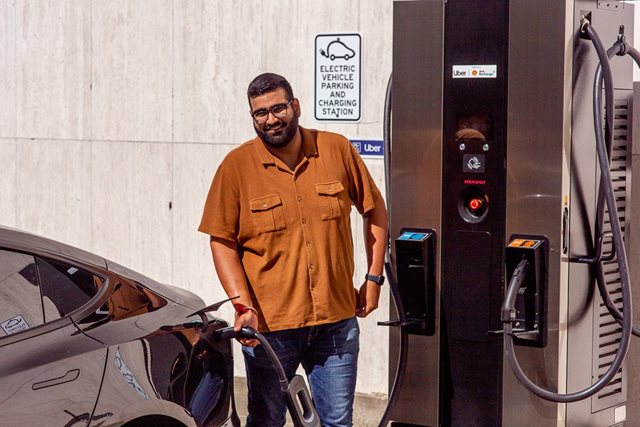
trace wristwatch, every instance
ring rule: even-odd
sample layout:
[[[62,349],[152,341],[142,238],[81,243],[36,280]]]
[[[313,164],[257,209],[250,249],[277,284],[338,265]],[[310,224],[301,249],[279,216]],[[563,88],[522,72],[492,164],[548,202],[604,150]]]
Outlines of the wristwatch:
[[[366,280],[374,282],[378,285],[381,286],[384,284],[385,278],[383,275],[378,275],[366,274],[365,277]]]

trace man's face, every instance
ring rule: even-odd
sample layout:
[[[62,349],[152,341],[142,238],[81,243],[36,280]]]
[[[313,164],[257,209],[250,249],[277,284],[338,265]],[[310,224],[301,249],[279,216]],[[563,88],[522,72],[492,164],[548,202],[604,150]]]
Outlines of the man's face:
[[[251,111],[254,117],[253,122],[254,128],[258,136],[266,143],[272,147],[277,148],[281,148],[287,146],[292,140],[298,130],[299,104],[297,99],[289,100],[287,98],[286,92],[282,87],[275,90],[250,99]],[[263,116],[266,111],[266,117]]]

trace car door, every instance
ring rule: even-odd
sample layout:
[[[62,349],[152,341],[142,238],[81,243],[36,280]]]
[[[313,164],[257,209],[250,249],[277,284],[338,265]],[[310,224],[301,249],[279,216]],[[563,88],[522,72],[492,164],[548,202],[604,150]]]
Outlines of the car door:
[[[103,279],[92,273],[67,262],[4,249],[0,251],[0,418],[2,426],[49,425],[62,426],[86,426],[93,415],[92,426],[98,426],[109,419],[110,414],[93,414],[102,379],[107,351],[104,345],[82,334],[71,320],[68,314],[80,308],[95,296]]]

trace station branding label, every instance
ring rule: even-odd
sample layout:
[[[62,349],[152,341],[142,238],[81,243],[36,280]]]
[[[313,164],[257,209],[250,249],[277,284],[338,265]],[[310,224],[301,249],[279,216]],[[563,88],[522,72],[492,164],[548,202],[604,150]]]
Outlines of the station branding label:
[[[379,158],[384,157],[384,141],[380,140],[351,139],[351,143],[359,154],[363,157]]]
[[[347,33],[343,34],[318,34],[315,39],[315,119],[321,121],[345,121],[358,122],[361,117],[361,47],[362,43],[360,34],[354,33]]]
[[[452,78],[497,78],[497,65],[453,65],[452,70]]]

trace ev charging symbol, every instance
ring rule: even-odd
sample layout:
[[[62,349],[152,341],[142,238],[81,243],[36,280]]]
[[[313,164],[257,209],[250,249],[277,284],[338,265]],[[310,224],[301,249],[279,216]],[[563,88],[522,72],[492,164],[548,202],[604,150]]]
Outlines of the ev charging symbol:
[[[348,60],[355,56],[355,50],[351,48],[337,37],[336,40],[331,41],[327,46],[325,51],[324,49],[320,49],[320,54],[325,57],[330,59],[332,62],[336,59],[341,59]]]
[[[485,173],[485,155],[481,154],[465,154],[463,157],[463,171],[466,173]]]
[[[467,167],[470,169],[475,170],[479,169],[481,167],[481,163],[478,159],[478,158],[474,156],[475,157],[470,158],[467,163]]]

